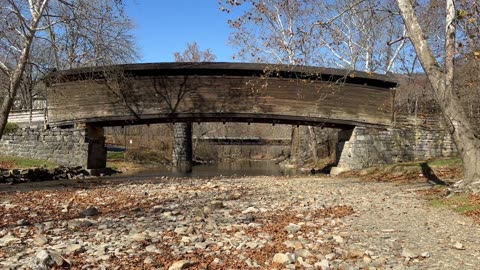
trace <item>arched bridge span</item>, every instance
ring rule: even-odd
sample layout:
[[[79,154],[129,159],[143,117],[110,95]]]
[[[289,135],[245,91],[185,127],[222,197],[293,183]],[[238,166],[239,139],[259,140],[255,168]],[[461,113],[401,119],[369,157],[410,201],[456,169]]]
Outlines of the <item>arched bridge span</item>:
[[[126,125],[171,122],[255,122],[304,125],[347,126],[365,125],[386,126],[391,124],[392,96],[389,91],[398,85],[388,77],[382,75],[314,67],[261,64],[231,63],[155,63],[153,64],[135,64],[76,69],[54,72],[47,77],[48,111],[48,121],[50,126],[62,126],[82,123],[104,126]]]

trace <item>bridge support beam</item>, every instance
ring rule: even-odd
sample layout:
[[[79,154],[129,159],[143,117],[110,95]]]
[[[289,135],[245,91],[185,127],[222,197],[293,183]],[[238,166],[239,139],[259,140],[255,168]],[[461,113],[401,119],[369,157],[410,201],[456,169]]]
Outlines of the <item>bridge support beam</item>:
[[[172,160],[173,164],[179,172],[191,172],[193,164],[193,159],[192,136],[192,123],[175,123],[174,128],[174,138],[173,155]]]
[[[107,151],[105,145],[104,127],[101,127],[87,124],[85,125],[86,133],[86,141],[88,144],[88,150],[87,163],[85,167],[88,169],[106,169]]]

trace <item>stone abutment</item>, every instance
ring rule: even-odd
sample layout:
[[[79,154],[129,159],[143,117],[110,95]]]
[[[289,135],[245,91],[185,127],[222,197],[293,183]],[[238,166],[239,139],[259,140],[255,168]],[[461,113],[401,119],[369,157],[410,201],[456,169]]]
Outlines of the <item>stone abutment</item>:
[[[106,149],[104,145],[105,140],[102,127],[85,126],[68,129],[63,129],[21,128],[4,135],[0,141],[0,151],[3,156],[8,156],[46,160],[60,165],[69,166],[81,166],[88,169],[101,169],[106,167]]]

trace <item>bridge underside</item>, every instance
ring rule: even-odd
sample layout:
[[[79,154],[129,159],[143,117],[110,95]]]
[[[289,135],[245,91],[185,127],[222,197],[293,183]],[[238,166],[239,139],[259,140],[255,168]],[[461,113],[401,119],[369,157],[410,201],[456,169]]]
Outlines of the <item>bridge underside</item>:
[[[262,114],[247,114],[225,113],[205,114],[195,113],[191,114],[185,113],[180,114],[168,114],[142,115],[141,117],[127,116],[100,118],[78,119],[74,121],[55,122],[55,126],[70,126],[76,123],[84,123],[92,125],[105,127],[114,126],[139,125],[170,123],[192,123],[215,122],[225,123],[229,122],[248,123],[259,123],[274,124],[315,126],[319,127],[332,128],[351,129],[355,126],[380,126],[376,125],[360,122],[312,117],[305,117],[278,115]]]

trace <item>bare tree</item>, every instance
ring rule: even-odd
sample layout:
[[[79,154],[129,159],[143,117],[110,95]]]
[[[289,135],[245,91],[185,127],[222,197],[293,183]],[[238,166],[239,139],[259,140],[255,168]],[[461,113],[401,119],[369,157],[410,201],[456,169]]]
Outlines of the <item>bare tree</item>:
[[[459,98],[456,94],[454,86],[455,59],[456,53],[456,38],[457,26],[461,19],[461,12],[457,12],[454,1],[450,0],[446,0],[445,33],[445,44],[441,60],[437,59],[431,46],[426,38],[415,13],[411,0],[397,0],[399,8],[407,29],[408,36],[416,50],[418,57],[429,80],[432,86],[436,100],[443,115],[449,125],[450,131],[464,164],[464,179],[457,186],[462,189],[468,188],[478,192],[480,184],[480,139],[479,135],[475,133],[473,126],[464,109]]]
[[[3,20],[0,33],[4,33],[1,37],[0,51],[3,59],[0,59],[0,69],[7,77],[9,81],[7,92],[3,100],[0,111],[0,136],[2,135],[7,122],[8,116],[11,109],[27,65],[29,60],[31,49],[37,32],[42,30],[43,26],[40,23],[44,15],[48,0],[33,0],[26,2],[20,2],[13,0],[4,0],[0,8],[0,16]]]
[[[123,13],[123,5],[121,0],[103,0],[95,2],[84,0],[0,0],[0,65],[0,71],[8,80],[8,85],[1,109],[0,116],[0,138],[7,121],[9,113],[20,88],[26,91],[22,95],[24,100],[28,103],[29,98],[25,98],[27,93],[32,92],[33,86],[43,73],[53,68],[60,69],[89,65],[90,66],[125,62],[136,58],[133,38],[129,33],[133,25]]]
[[[216,60],[216,55],[212,53],[210,49],[207,49],[203,51],[201,51],[197,43],[193,42],[194,43],[187,43],[187,47],[185,51],[183,52],[176,52],[174,53],[175,61],[178,62],[212,62]]]
[[[237,56],[243,59],[256,62],[261,62],[287,64],[299,64],[310,65],[315,64],[313,55],[318,55],[318,44],[310,34],[310,28],[315,22],[315,11],[318,6],[315,1],[273,0],[226,0],[222,2],[221,9],[227,12],[229,12],[237,6],[244,5],[245,9],[244,13],[240,16],[228,21],[233,30],[229,42],[239,50]]]
[[[324,49],[323,56],[326,65],[353,70],[361,70],[370,72],[384,73],[394,71],[396,62],[408,48],[408,44],[404,38],[406,29],[396,16],[391,16],[391,10],[395,9],[393,1],[365,0],[338,0],[334,1],[326,1],[319,3],[320,7],[316,15],[319,21],[312,26],[312,34]],[[389,46],[385,46],[387,42]]]

